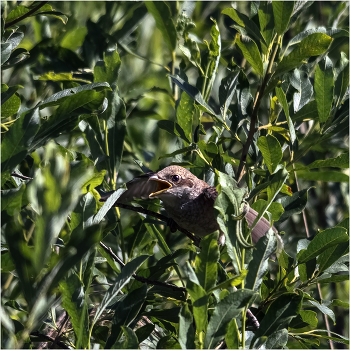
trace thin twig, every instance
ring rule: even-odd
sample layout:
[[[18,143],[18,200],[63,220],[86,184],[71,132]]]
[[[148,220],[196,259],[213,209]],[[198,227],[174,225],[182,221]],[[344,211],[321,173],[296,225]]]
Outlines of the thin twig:
[[[169,218],[161,214],[145,209],[141,207],[136,207],[129,205],[117,202],[112,205],[114,206],[122,208],[145,214],[151,216],[155,217],[164,222],[173,228],[175,228],[179,231],[183,233],[192,240],[195,246],[199,247],[200,242],[201,240],[200,238],[193,235],[193,234],[179,226],[178,224]]]
[[[34,178],[29,177],[19,174],[18,174],[14,172],[13,173],[12,171],[11,176],[19,178],[23,180],[31,180]]]
[[[163,282],[152,280],[133,274],[132,277],[136,280],[142,283],[146,283],[154,285],[162,286],[168,288],[170,288],[175,291],[179,291],[186,292],[186,288],[176,286],[176,285],[171,284]],[[124,262],[113,252],[111,248],[107,247],[104,243],[100,241],[100,245],[117,263],[121,265],[122,269],[125,265]]]
[[[5,23],[5,24],[4,28],[6,29],[11,26],[17,23],[30,16],[42,7],[47,3],[49,2],[47,1],[41,1],[38,6],[35,7],[25,14],[24,15],[17,18],[12,21]]]
[[[253,139],[254,135],[257,130],[256,126],[257,120],[258,111],[264,94],[265,89],[269,80],[272,75],[271,72],[273,64],[279,45],[278,44],[278,39],[275,45],[275,48],[271,56],[267,70],[262,84],[258,90],[255,97],[251,119],[249,132],[248,137],[243,147],[239,165],[238,170],[236,176],[236,181],[239,182],[244,174],[243,169],[247,156],[250,145]]]

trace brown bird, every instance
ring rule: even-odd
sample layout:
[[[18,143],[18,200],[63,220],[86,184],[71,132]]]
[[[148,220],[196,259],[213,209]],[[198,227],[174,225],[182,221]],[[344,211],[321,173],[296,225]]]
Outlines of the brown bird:
[[[215,187],[210,186],[204,181],[199,179],[188,170],[180,166],[169,166],[160,171],[147,173],[137,177],[126,184],[127,190],[118,198],[117,202],[124,203],[137,199],[159,198],[163,203],[165,209],[169,217],[175,221],[179,226],[189,231],[198,236],[205,236],[215,231],[220,229],[214,214],[214,203],[218,195]],[[268,231],[271,225],[269,221],[262,217],[252,231],[252,240],[254,244]],[[250,207],[244,215],[250,227],[259,213]],[[222,232],[217,243],[223,244],[224,240],[224,236]],[[112,192],[101,196],[101,201],[105,201]],[[276,229],[272,227],[275,232],[277,233]]]

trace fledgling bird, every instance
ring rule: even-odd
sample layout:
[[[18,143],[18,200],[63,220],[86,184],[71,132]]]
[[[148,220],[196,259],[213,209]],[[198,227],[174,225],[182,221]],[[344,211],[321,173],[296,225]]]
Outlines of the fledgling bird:
[[[165,209],[169,217],[175,221],[179,226],[196,235],[202,237],[220,229],[214,214],[214,203],[218,195],[215,187],[210,186],[204,181],[199,179],[188,170],[180,166],[169,166],[159,171],[147,173],[137,177],[126,184],[127,190],[118,198],[117,202],[124,203],[129,202],[137,198],[141,199],[158,198],[162,201]],[[252,240],[254,244],[270,229],[270,222],[264,218],[261,218],[252,231]],[[254,209],[249,208],[245,214],[248,225],[251,226],[258,214]],[[224,236],[222,232],[217,242],[223,244],[224,240]],[[111,193],[108,193],[99,199],[104,202]],[[277,232],[276,228],[272,227],[276,234]]]

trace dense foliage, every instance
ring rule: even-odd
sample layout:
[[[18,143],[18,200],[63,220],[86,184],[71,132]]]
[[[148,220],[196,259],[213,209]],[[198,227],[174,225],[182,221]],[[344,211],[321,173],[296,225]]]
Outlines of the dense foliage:
[[[9,348],[243,348],[323,348],[348,346],[349,238],[348,147],[349,85],[349,22],[347,2],[254,1],[250,2],[26,2],[2,1],[1,75],[1,226],[2,348]],[[97,189],[116,190],[115,199],[121,194],[125,183],[148,169],[157,170],[170,164],[182,165],[217,189],[219,195],[215,203],[217,220],[226,237],[225,247],[217,246],[217,232],[203,238],[197,248],[182,232],[171,233],[167,225],[151,216],[101,203]],[[282,236],[284,247],[280,247],[272,230],[253,247],[248,226],[241,214],[243,203],[247,203],[274,224]],[[139,200],[132,205],[166,215],[159,200]]]

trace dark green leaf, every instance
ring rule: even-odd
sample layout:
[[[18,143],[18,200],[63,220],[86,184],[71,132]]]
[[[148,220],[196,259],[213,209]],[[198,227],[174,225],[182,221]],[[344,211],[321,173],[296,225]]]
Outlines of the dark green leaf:
[[[292,15],[294,7],[294,1],[273,1],[272,3],[274,18],[275,28],[276,32],[280,35],[282,35],[287,31],[289,24],[290,19]]]
[[[181,95],[181,99],[176,111],[176,115],[178,124],[184,132],[185,137],[190,141],[192,140],[192,128],[193,118],[195,110],[194,103],[193,99],[185,92],[184,91]]]
[[[257,338],[263,336],[269,336],[278,330],[285,328],[288,326],[292,319],[298,315],[300,311],[302,299],[302,296],[294,293],[285,293],[280,296],[271,304],[266,313],[260,324],[260,328],[256,331],[255,336]]]
[[[181,308],[179,315],[179,330],[178,334],[179,334],[178,340],[180,344],[182,349],[186,350],[187,349],[194,349],[195,347],[195,333],[193,325],[193,317],[188,307],[188,303],[184,303]]]
[[[196,256],[195,263],[195,272],[201,285],[207,292],[215,286],[216,281],[218,272],[217,271],[217,265],[219,258],[219,250],[217,242],[218,236],[218,231],[202,238],[201,243],[201,249],[200,253]]]
[[[297,69],[295,69],[293,73],[290,77],[290,83],[298,92],[294,93],[293,97],[293,101],[294,113],[298,112],[299,110],[307,104],[313,95],[313,88],[309,79],[307,73]]]
[[[283,155],[281,146],[279,142],[275,137],[271,135],[267,135],[266,137],[264,136],[260,136],[257,142],[257,146],[258,146],[263,156],[265,162],[271,174],[273,174],[282,158]]]
[[[105,348],[112,348],[114,344],[120,337],[122,333],[122,326],[129,326],[132,321],[137,317],[146,298],[147,292],[147,285],[143,284],[140,288],[134,290],[127,294],[126,297],[116,303],[116,306],[114,306],[114,316],[112,322],[111,334],[107,340]]]
[[[286,346],[288,339],[288,330],[285,328],[282,329],[277,331],[273,333],[268,337],[265,345],[266,347],[266,349],[282,349]]]
[[[299,264],[306,262],[320,255],[324,251],[334,245],[341,243],[347,242],[349,239],[346,229],[339,227],[333,227],[320,232],[321,233],[317,234],[308,246],[306,250],[299,256],[298,260]]]
[[[237,80],[239,73],[239,72],[236,73],[232,73],[223,79],[222,78],[221,84],[219,88],[219,97],[221,113],[225,119],[227,111],[231,103],[237,84]]]
[[[245,289],[240,289],[230,294],[220,301],[216,306],[210,320],[204,342],[204,348],[209,349],[214,349],[219,341],[223,339],[225,335],[228,324],[232,319],[237,317],[243,310],[246,307],[250,305],[256,295],[257,294],[253,291]]]
[[[330,114],[332,106],[334,90],[334,86],[333,67],[332,61],[326,56],[318,65],[315,72],[315,86],[314,84],[315,92],[315,98],[320,122],[326,122]]]
[[[140,266],[144,263],[148,256],[142,255],[127,263],[123,268],[121,272],[114,283],[106,293],[103,299],[99,305],[96,311],[91,327],[93,327],[105,309],[120,291],[130,280],[132,276]]]
[[[265,44],[265,40],[261,34],[258,27],[256,26],[255,22],[245,15],[237,11],[233,8],[227,8],[222,11],[222,14],[226,14],[227,15],[238,24],[238,26],[242,27],[246,30],[249,35],[254,37],[257,41],[261,41]]]
[[[170,52],[175,51],[177,39],[176,31],[174,22],[172,18],[171,12],[169,7],[165,1],[146,1],[145,4],[147,8],[148,12],[150,12],[154,18],[156,23],[157,28],[161,31],[164,40]]]
[[[248,37],[240,36],[238,33],[236,37],[236,42],[243,54],[246,59],[257,73],[261,76],[263,76],[263,64],[259,50],[256,44],[253,40]]]
[[[249,264],[248,269],[248,274],[247,274],[245,287],[254,291],[258,291],[262,282],[264,276],[268,268],[268,260],[271,254],[273,254],[276,250],[277,245],[276,238],[274,232],[270,229],[264,237],[258,241],[253,252],[253,257]]]
[[[121,326],[122,330],[125,336],[125,337],[124,341],[118,342],[115,344],[113,348],[116,349],[138,349],[139,345],[139,343],[137,337],[135,333],[131,328],[125,326]]]
[[[2,139],[1,148],[1,163],[2,173],[8,172],[9,173],[22,161],[29,152],[29,148],[33,140],[39,129],[39,124],[40,118],[39,113],[39,109],[36,108],[26,114],[22,114],[20,118],[16,120],[16,121]]]
[[[284,209],[284,213],[282,215],[279,220],[279,222],[282,222],[288,219],[292,215],[301,213],[304,209],[307,203],[309,189],[306,189],[293,193],[293,195],[292,196],[288,196],[282,197],[279,201],[282,205]]]
[[[289,55],[284,57],[277,67],[275,74],[280,75],[297,67],[305,60],[312,56],[317,56],[323,54],[327,50],[331,43],[333,39],[325,34],[319,33],[315,33],[310,35],[301,41],[297,47]]]

